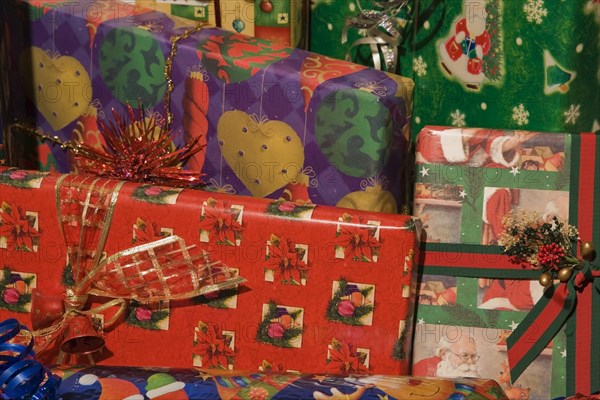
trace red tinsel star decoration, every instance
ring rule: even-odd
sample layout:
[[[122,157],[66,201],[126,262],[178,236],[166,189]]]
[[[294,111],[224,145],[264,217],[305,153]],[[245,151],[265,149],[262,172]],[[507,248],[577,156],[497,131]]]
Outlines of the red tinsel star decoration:
[[[197,186],[202,183],[200,171],[184,171],[181,166],[191,157],[205,147],[198,145],[199,137],[194,138],[182,147],[176,148],[173,143],[173,131],[167,131],[165,126],[158,121],[156,115],[144,118],[144,111],[141,105],[137,114],[131,106],[127,105],[126,117],[122,118],[113,108],[114,123],[108,123],[102,120],[98,120],[98,128],[107,145],[100,150],[84,143],[77,143],[73,146],[69,146],[75,154],[75,164],[79,171],[89,174],[118,179],[140,182],[147,182],[171,186],[182,187]]]
[[[165,124],[160,122],[155,114],[144,118],[144,109],[140,106],[137,112],[128,104],[126,115],[123,119],[113,108],[114,123],[97,120],[99,132],[106,144],[100,149],[83,142],[71,141],[62,141],[56,136],[51,136],[16,122],[15,126],[37,136],[42,140],[47,140],[73,152],[75,156],[75,166],[80,173],[124,180],[149,183],[175,187],[194,187],[203,184],[200,171],[185,170],[181,167],[193,156],[204,149],[204,145],[199,145],[200,136],[194,138],[178,149],[173,142],[174,132],[168,129]]]

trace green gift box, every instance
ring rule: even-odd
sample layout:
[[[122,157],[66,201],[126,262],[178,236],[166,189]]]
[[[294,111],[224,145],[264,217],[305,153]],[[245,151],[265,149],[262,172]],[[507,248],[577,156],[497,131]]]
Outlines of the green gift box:
[[[427,125],[475,126],[495,128],[538,130],[552,132],[600,131],[600,4],[593,0],[568,1],[548,0],[509,1],[505,0],[469,0],[455,1],[422,0],[410,1],[398,15],[389,15],[401,30],[396,49],[399,57],[396,73],[414,78],[415,83],[414,134]],[[368,39],[378,35],[385,39],[386,28],[380,16],[375,31],[349,27],[343,44],[344,30],[348,18],[372,11],[382,11],[371,3],[352,0],[314,0],[311,7],[311,51],[342,59],[348,56],[354,62],[372,67],[374,58],[383,58],[382,45],[372,47]]]
[[[600,332],[600,269],[597,265],[573,271],[573,278],[546,289],[537,281],[542,271],[525,267],[504,253],[498,243],[505,230],[505,216],[518,210],[537,214],[534,220],[551,226],[555,217],[578,228],[581,241],[600,242],[600,186],[597,182],[600,171],[597,135],[589,133],[577,134],[427,126],[417,136],[414,212],[423,222],[426,233],[423,274],[419,286],[413,365],[413,374],[427,376],[478,375],[498,380],[510,398],[553,398],[577,392],[590,394],[600,390],[600,352],[593,347]],[[515,380],[523,367],[527,367],[516,381],[511,382],[509,372]]]
[[[421,0],[415,17],[409,46],[412,50],[400,62],[401,75],[412,76],[415,81],[414,133],[426,125],[479,126],[495,128],[538,130],[552,132],[571,132],[598,131],[600,127],[600,70],[599,66],[600,32],[600,2],[592,0],[571,1],[543,0],[509,1],[495,0],[468,0],[447,2]]]

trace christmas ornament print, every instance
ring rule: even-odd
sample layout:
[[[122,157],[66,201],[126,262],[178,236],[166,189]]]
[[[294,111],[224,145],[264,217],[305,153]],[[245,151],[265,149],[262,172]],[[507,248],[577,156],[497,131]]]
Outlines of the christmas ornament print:
[[[232,26],[236,32],[241,33],[245,28],[245,22],[239,19],[235,19],[232,24]]]
[[[282,121],[262,119],[238,110],[224,112],[219,120],[217,127],[217,135],[221,149],[222,156],[238,178],[255,197],[264,197],[283,187],[294,179],[303,166],[304,162],[304,149],[300,139],[292,127]]]
[[[100,74],[113,96],[122,102],[135,104],[139,101],[145,107],[151,107],[157,104],[163,97],[166,88],[164,72],[165,64],[165,59],[162,51],[159,42],[151,32],[135,27],[121,27],[110,30],[106,35],[100,47]]]
[[[332,297],[328,305],[327,312],[327,318],[332,321],[350,325],[361,326],[365,325],[370,326],[373,322],[374,301],[375,286],[371,285],[349,282],[342,278],[338,281],[333,281]]]
[[[258,328],[256,337],[258,341],[264,343],[279,347],[292,348],[301,348],[302,342],[304,312],[303,308],[278,305],[273,301],[262,305],[262,320]]]
[[[104,139],[100,133],[97,122],[98,112],[96,108],[92,106],[90,106],[87,111],[80,116],[73,131],[73,138],[79,143],[86,143],[91,147],[100,151],[106,144]]]
[[[22,71],[31,71],[31,75],[25,74],[25,79],[31,91],[27,91],[41,114],[55,131],[60,130],[83,114],[87,110],[90,103],[89,94],[91,83],[89,75],[81,63],[73,57],[61,55],[57,53],[51,54],[35,46],[22,52],[21,61]]]
[[[273,5],[270,0],[261,0],[260,7],[261,10],[265,13],[271,13],[273,10]]]
[[[5,266],[0,272],[0,310],[6,310],[19,313],[28,313],[31,309],[31,293],[32,289],[36,288],[37,282],[37,278],[35,274],[14,271]]]
[[[378,96],[360,90],[344,89],[328,94],[317,108],[315,122],[315,136],[321,150],[327,159],[340,171],[349,176],[366,178],[378,174],[386,164],[389,159],[393,128],[393,120],[387,108],[381,104]],[[360,114],[362,118],[351,118]],[[364,132],[370,132],[370,136],[365,136]]]
[[[99,26],[104,22],[115,17],[115,13],[114,6],[110,0],[97,0],[93,5],[93,11],[86,12],[86,26],[88,30],[90,41],[89,45],[91,49],[93,47],[94,43],[95,36]]]
[[[18,170],[12,170],[10,169],[0,173],[0,182],[3,184],[7,184],[15,187],[31,189],[39,189],[41,185],[43,178],[49,173],[43,172],[26,171]],[[0,249],[2,246],[0,244]]]
[[[193,170],[201,171],[205,160],[205,155],[206,137],[208,129],[208,122],[206,115],[209,104],[208,88],[206,84],[204,75],[199,71],[194,71],[189,74],[185,81],[185,89],[184,96],[182,100],[183,114],[182,123],[186,138],[186,143],[192,140],[196,137],[200,137],[198,144],[204,149],[197,152],[188,160],[187,167]]]
[[[307,111],[314,92],[319,85],[329,80],[366,69],[364,66],[343,61],[317,54],[311,54],[305,58],[302,64],[300,72],[301,82],[301,89],[305,103],[305,112]]]

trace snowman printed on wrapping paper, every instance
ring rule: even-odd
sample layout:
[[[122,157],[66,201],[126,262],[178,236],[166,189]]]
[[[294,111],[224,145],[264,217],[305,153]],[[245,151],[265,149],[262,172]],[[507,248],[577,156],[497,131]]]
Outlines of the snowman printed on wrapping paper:
[[[486,77],[483,68],[483,58],[490,52],[491,42],[490,36],[487,30],[487,13],[484,6],[478,3],[474,4],[466,3],[463,17],[455,24],[454,29],[449,38],[440,43],[438,49],[441,65],[446,73],[457,78],[459,80],[464,83],[467,88],[478,90]]]

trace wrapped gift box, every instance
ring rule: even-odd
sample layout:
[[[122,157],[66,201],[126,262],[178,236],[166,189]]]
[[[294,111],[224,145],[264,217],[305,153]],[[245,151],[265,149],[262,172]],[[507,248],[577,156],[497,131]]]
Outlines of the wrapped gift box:
[[[495,381],[482,379],[442,379],[428,378],[420,379],[409,377],[377,375],[355,375],[351,377],[277,372],[216,371],[212,370],[117,367],[95,366],[97,367],[70,367],[56,368],[52,371],[64,378],[59,391],[59,397],[65,400],[86,399],[93,400],[123,398],[138,399],[198,399],[203,398],[218,399],[327,399],[334,398],[358,399],[374,398],[403,399],[413,396],[424,396],[433,400],[456,398],[467,400],[502,400],[507,399]]]
[[[171,110],[174,115],[175,144],[180,145],[195,136],[202,136],[207,149],[189,162],[191,168],[201,169],[212,187],[260,197],[286,197],[318,204],[353,206],[392,212],[406,203],[406,171],[412,80],[215,28],[207,28],[181,41],[171,69],[175,87],[171,97]],[[18,8],[20,18],[30,22],[28,34],[12,42],[12,71],[23,71],[12,75],[13,93],[29,92],[29,96],[15,100],[11,119],[32,119],[42,131],[63,140],[74,138],[92,143],[101,143],[97,127],[97,118],[106,118],[112,108],[123,110],[123,102],[141,103],[148,113],[163,113],[163,97],[165,91],[164,63],[171,49],[170,36],[185,31],[182,20],[159,12],[139,9],[137,13],[125,13],[131,5],[109,0],[101,9],[88,0],[67,7],[38,8],[33,1]],[[38,151],[41,167],[67,170],[68,158],[60,149],[43,147]],[[19,154],[36,154],[14,146],[16,164]],[[15,35],[19,30],[14,26],[11,30]]]
[[[414,29],[410,29],[411,37],[406,46],[411,49],[402,60],[400,73],[415,79],[414,134],[426,125],[478,126],[484,127],[535,130],[553,132],[597,132],[600,128],[598,112],[600,106],[600,4],[594,0],[555,3],[547,1],[529,0],[520,2],[496,0],[475,1],[465,0],[448,3],[428,0],[420,2],[418,14],[414,18]]]
[[[408,373],[415,278],[412,263],[417,237],[415,221],[407,216],[357,211],[325,206],[299,206],[294,203],[143,184],[125,183],[118,192],[118,198],[110,220],[101,226],[110,226],[105,247],[92,253],[111,255],[131,247],[175,235],[207,252],[211,260],[219,260],[247,280],[245,284],[185,300],[165,299],[148,303],[139,296],[129,303],[123,321],[105,335],[106,349],[95,354],[96,361],[116,365],[150,365],[254,370],[266,365],[295,371],[399,373]],[[32,288],[36,288],[46,296],[57,296],[73,285],[76,274],[73,254],[66,260],[66,249],[57,217],[57,204],[66,204],[54,194],[83,186],[83,177],[5,169],[0,176],[0,256],[4,271],[0,285],[0,307],[3,317],[13,316],[30,325]],[[114,308],[89,316],[100,329],[115,313]],[[116,185],[118,181],[100,180],[93,187]],[[104,294],[108,288],[103,284],[89,293]],[[121,281],[121,275],[107,272],[100,275]],[[94,297],[94,305],[104,304],[101,298]],[[81,191],[80,198],[96,198]],[[61,221],[72,220],[62,211]],[[166,280],[179,276],[165,273]],[[132,265],[130,260],[119,264]]]
[[[510,210],[519,209],[538,213],[543,221],[551,221],[554,216],[578,227],[581,239],[597,243],[600,238],[599,226],[595,222],[600,211],[600,186],[596,181],[599,171],[597,136],[593,134],[564,134],[501,130],[441,127],[432,126],[422,129],[417,138],[416,158],[417,162],[414,206],[415,214],[423,220],[426,233],[423,276],[419,285],[417,320],[414,347],[414,373],[433,375],[449,349],[455,353],[476,353],[481,360],[470,359],[466,364],[478,365],[480,375],[499,380],[511,399],[528,393],[533,398],[548,398],[578,392],[591,393],[598,390],[598,356],[594,352],[586,362],[581,351],[590,355],[588,344],[600,327],[595,317],[585,315],[585,300],[581,298],[574,314],[578,321],[589,320],[589,330],[569,319],[566,324],[567,338],[562,332],[557,335],[517,381],[511,384],[508,374],[506,339],[540,299],[544,297],[544,289],[538,282],[539,272],[512,262],[497,243],[498,237],[504,230],[502,219]],[[591,298],[593,290],[591,283],[583,292]],[[452,374],[451,369],[441,373]]]

